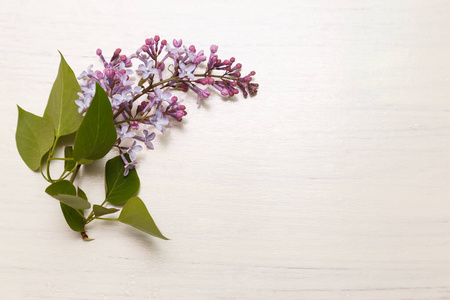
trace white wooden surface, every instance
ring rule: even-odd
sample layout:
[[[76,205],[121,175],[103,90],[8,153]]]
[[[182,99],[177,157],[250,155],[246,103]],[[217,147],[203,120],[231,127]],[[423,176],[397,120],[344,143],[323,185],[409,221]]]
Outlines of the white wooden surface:
[[[0,20],[1,153],[0,288],[1,299],[396,299],[450,299],[450,156],[448,151],[450,144],[450,2],[446,1],[131,1],[82,1],[1,1]],[[16,104],[37,114],[42,114],[57,70],[60,49],[77,75],[91,63],[98,63],[94,50],[101,47],[107,55],[119,46],[128,54],[156,33],[167,39],[178,38],[203,50],[217,43],[221,57],[236,56],[246,71],[255,70],[260,89],[257,98],[226,102],[216,95],[198,109],[193,94],[185,97],[189,112],[184,125],[175,127],[155,143],[157,150],[140,153],[138,170],[143,184],[140,193],[161,229],[171,241],[152,239],[122,224],[92,223],[88,233],[97,240],[86,244],[66,226],[57,203],[44,194],[45,180],[28,170],[16,151],[14,137],[17,118]],[[78,182],[95,203],[103,201],[103,174],[89,167]]]

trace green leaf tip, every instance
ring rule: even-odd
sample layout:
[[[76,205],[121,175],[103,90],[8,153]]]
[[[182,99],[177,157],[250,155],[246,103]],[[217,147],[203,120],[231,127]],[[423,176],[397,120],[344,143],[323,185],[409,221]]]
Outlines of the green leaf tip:
[[[61,60],[57,76],[53,85],[44,114],[44,118],[48,119],[53,125],[55,131],[55,135],[58,137],[70,134],[77,130],[83,118],[81,114],[78,113],[78,108],[74,101],[79,98],[78,97],[77,93],[82,91],[73,71],[67,63],[60,51]]]
[[[138,197],[133,197],[127,201],[122,210],[118,219],[121,222],[132,226],[146,233],[165,240],[169,240],[160,232],[153,219],[147,209],[143,201]]]
[[[24,110],[18,105],[18,120],[16,134],[15,136],[17,149],[21,157],[28,167],[33,170],[37,170],[40,165],[42,157],[49,151],[53,144],[54,140],[54,132],[52,124],[47,120]]]
[[[96,82],[96,92],[83,120],[80,125],[75,137],[73,153],[75,160],[79,162],[89,162],[89,160],[95,160],[103,158],[112,148],[117,139],[117,133],[114,125],[111,105],[106,93],[100,85]]]
[[[98,205],[93,205],[93,210],[96,217],[99,217],[108,214],[114,213],[119,211],[119,209],[115,208],[108,208]]]

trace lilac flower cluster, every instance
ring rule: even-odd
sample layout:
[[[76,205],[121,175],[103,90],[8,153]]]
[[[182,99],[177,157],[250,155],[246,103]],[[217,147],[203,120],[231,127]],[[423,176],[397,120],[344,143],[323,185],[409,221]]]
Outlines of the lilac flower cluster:
[[[189,46],[183,45],[182,40],[173,40],[172,46],[165,40],[161,40],[159,36],[145,40],[144,44],[134,53],[130,55],[121,55],[121,49],[116,49],[108,63],[99,48],[96,53],[103,62],[103,70],[92,71],[92,65],[77,78],[82,80],[81,86],[82,92],[78,93],[79,99],[75,101],[79,108],[79,113],[85,114],[95,93],[95,85],[96,81],[106,92],[112,107],[118,138],[115,146],[120,150],[125,168],[124,177],[136,164],[136,152],[141,151],[143,146],[136,145],[136,141],[144,143],[150,149],[154,149],[152,142],[156,134],[143,129],[141,137],[139,130],[141,125],[152,127],[163,133],[172,118],[180,123],[187,113],[186,108],[177,97],[170,92],[175,90],[186,92],[190,90],[197,94],[197,105],[212,94],[208,87],[203,88],[200,86],[210,86],[224,96],[232,97],[241,91],[246,99],[249,93],[252,97],[257,93],[258,83],[251,83],[255,72],[251,71],[248,75],[242,76],[240,72],[242,65],[235,62],[235,58],[220,60],[217,54],[218,46],[211,45],[209,59],[205,54],[203,50],[197,51],[194,45]],[[121,143],[129,139],[134,139],[130,146],[123,146]],[[130,69],[133,65],[132,61],[140,61],[136,70]],[[128,153],[131,161],[127,160],[123,153]],[[133,74],[137,74],[137,79],[129,76]]]

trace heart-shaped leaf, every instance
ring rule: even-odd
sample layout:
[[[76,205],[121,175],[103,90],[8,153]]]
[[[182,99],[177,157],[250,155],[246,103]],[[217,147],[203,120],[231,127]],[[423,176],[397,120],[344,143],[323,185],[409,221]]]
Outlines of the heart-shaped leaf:
[[[105,177],[106,199],[109,202],[113,204],[121,204],[125,202],[132,197],[136,195],[139,189],[140,183],[139,178],[135,169],[129,170],[128,176],[123,176],[124,172],[124,163],[120,155],[111,159],[106,163],[105,170]],[[124,155],[128,160],[128,153]]]
[[[18,151],[23,160],[30,169],[35,170],[39,168],[41,160],[45,153],[52,147],[54,140],[54,132],[52,124],[44,118],[35,115],[24,110],[18,106],[19,113],[16,134],[16,143]]]
[[[132,226],[136,228],[153,236],[166,240],[168,240],[159,230],[154,221],[150,215],[145,205],[142,200],[138,197],[133,197],[127,201],[122,210],[118,219],[121,222]]]
[[[77,130],[82,120],[82,115],[78,113],[78,107],[74,102],[79,98],[77,94],[81,89],[74,73],[65,60],[62,54],[60,52],[61,58],[58,74],[52,88],[47,105],[43,116],[52,123],[55,131],[55,135],[58,137],[70,134]]]
[[[73,154],[76,161],[80,162],[84,162],[87,160],[95,160],[100,159],[108,153],[114,144],[117,138],[117,133],[114,125],[111,105],[107,95],[101,86],[96,82],[96,91],[95,95],[77,132],[75,137]]]

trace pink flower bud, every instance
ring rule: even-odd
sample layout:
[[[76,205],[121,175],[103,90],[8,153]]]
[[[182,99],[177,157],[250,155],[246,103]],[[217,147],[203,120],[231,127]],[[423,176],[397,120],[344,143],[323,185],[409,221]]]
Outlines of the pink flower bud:
[[[218,46],[216,45],[211,45],[210,50],[212,53],[216,53],[218,50]]]
[[[102,50],[101,49],[97,49],[96,52],[96,54],[100,56],[102,54]]]
[[[182,45],[182,40],[181,38],[178,42],[176,39],[173,39],[173,43],[174,47],[181,47]]]
[[[158,35],[155,35],[154,40],[155,42],[159,42],[160,38]]]

